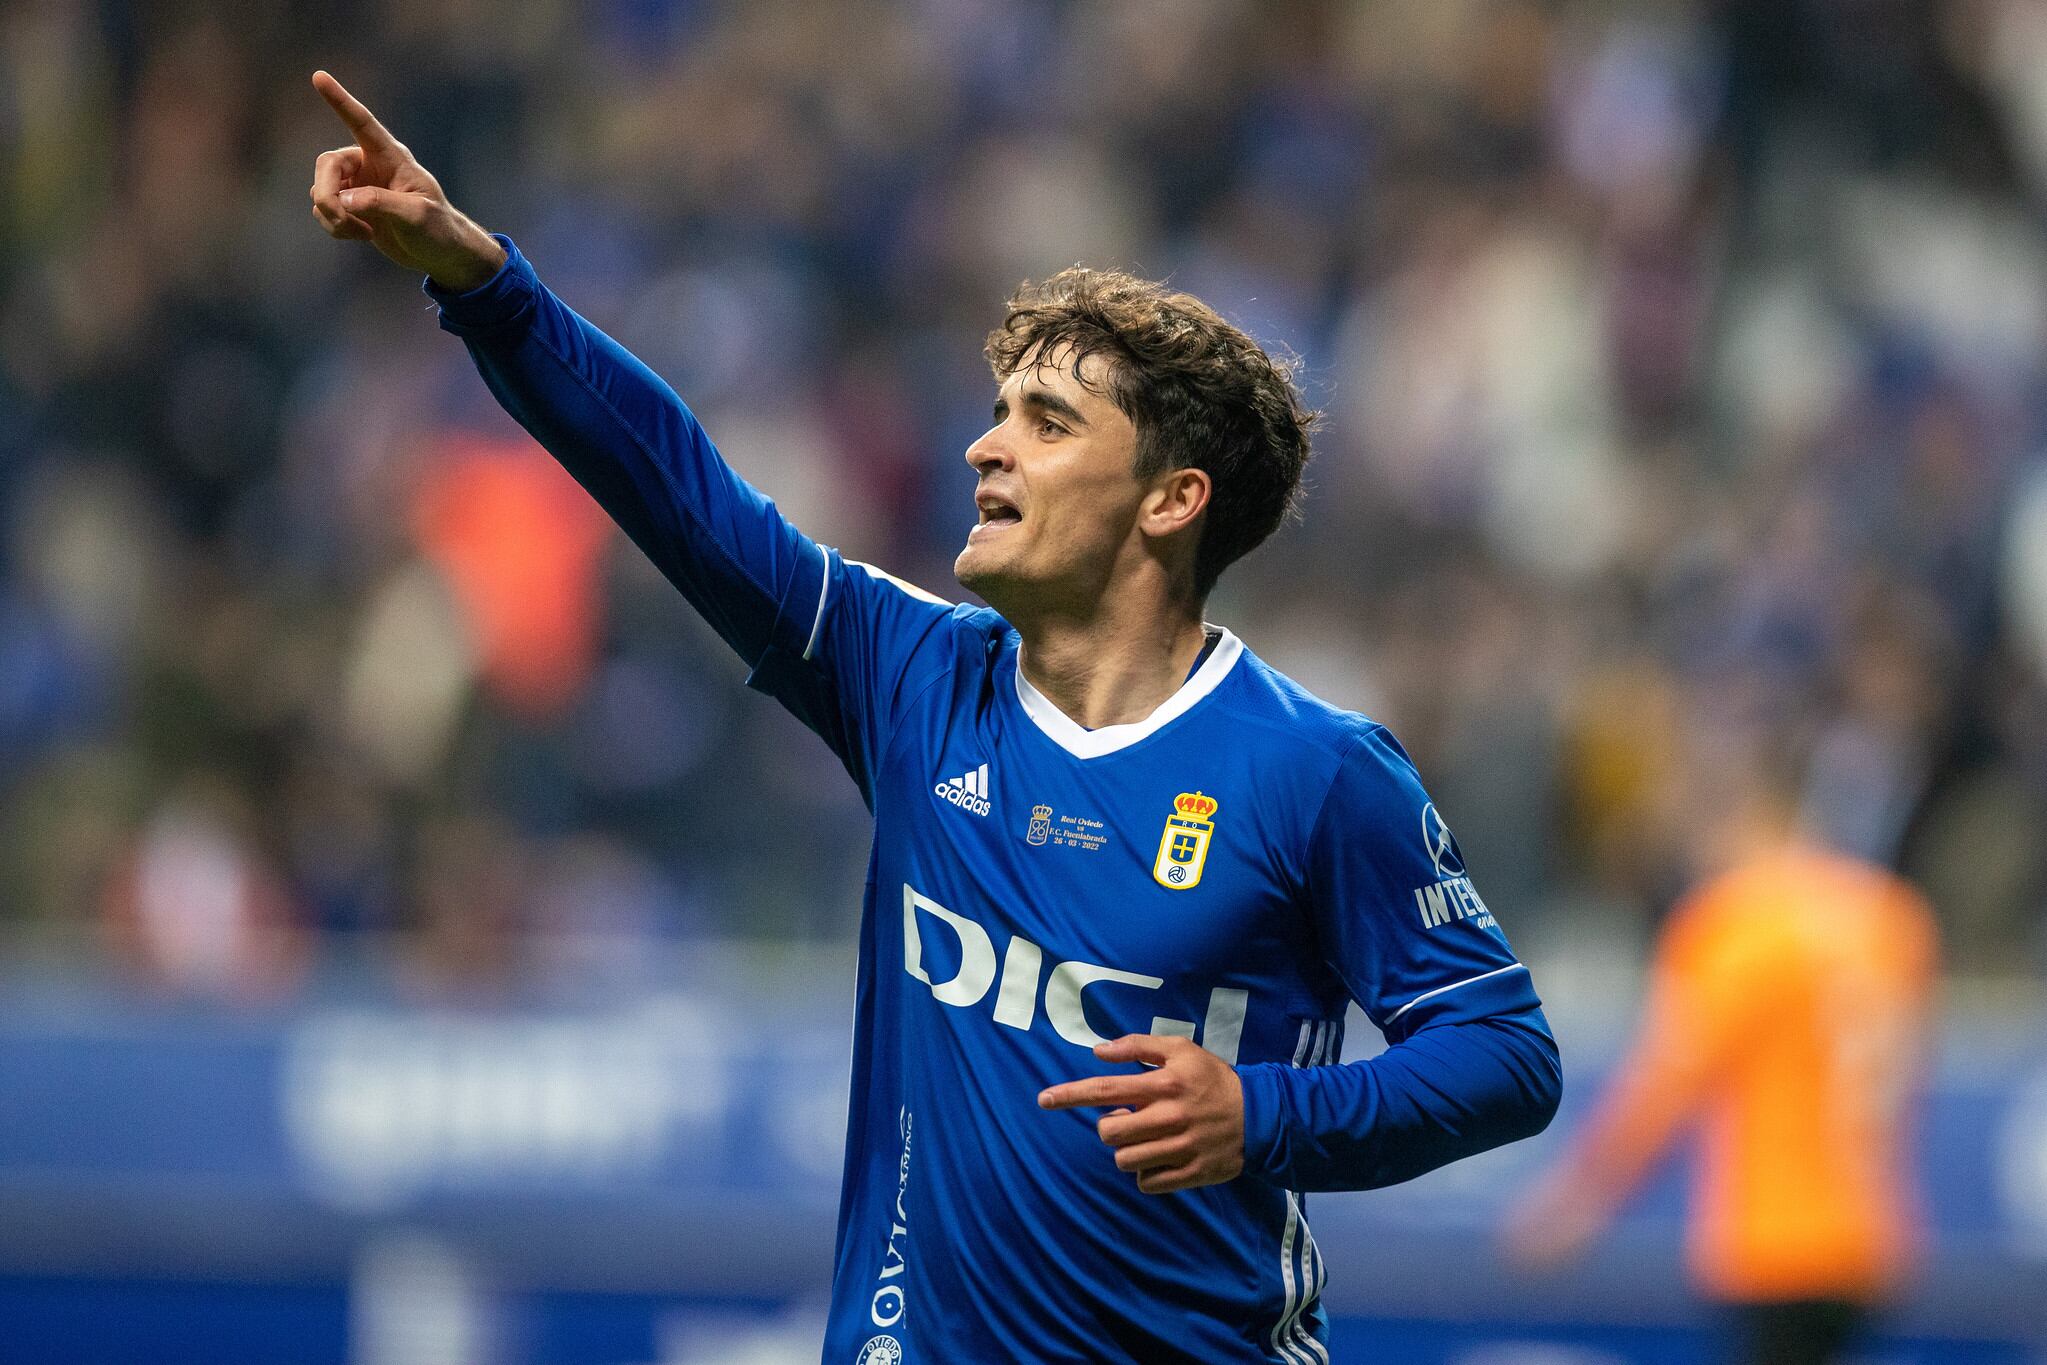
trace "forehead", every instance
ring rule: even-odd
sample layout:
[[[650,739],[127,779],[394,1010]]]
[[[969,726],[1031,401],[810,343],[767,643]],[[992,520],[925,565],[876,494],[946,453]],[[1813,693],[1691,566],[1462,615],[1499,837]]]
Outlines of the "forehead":
[[[1098,353],[1088,353],[1075,362],[1076,350],[1070,343],[1047,348],[1035,347],[1025,354],[1015,369],[1001,379],[999,397],[1015,403],[1028,398],[1032,392],[1043,392],[1061,398],[1090,418],[1120,411],[1108,395],[1112,364]]]

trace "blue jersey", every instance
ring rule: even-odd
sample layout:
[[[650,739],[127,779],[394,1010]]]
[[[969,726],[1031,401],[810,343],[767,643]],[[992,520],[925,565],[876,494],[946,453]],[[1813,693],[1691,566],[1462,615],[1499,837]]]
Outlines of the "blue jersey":
[[[1019,636],[996,612],[948,603],[810,541],[724,464],[688,410],[658,378],[554,298],[515,249],[503,272],[476,292],[435,296],[499,399],[594,494],[749,664],[749,684],[779,699],[827,742],[860,788],[876,820],[860,937],[852,1087],[826,1364],[1239,1361],[1326,1365],[1325,1266],[1304,1212],[1304,1192],[1381,1186],[1541,1128],[1557,1103],[1558,1060],[1533,987],[1466,872],[1458,845],[1385,728],[1315,699],[1226,632],[1181,688],[1144,721],[1087,731],[1038,694],[1018,667]],[[1039,1109],[1044,1086],[1110,1070],[1089,1049],[1126,1033],[1178,1034],[1235,1065],[1244,1085],[1246,1173],[1231,1182],[1167,1196],[1142,1195],[1095,1133],[1095,1112]],[[1372,1060],[1342,1064],[1343,1019],[1353,1000],[1391,1043]]]

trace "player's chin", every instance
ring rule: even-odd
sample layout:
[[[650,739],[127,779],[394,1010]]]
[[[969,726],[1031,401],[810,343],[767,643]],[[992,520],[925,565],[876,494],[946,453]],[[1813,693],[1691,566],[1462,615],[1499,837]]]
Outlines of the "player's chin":
[[[963,586],[987,599],[991,589],[998,592],[1016,577],[1008,563],[1014,556],[1005,553],[998,547],[969,541],[957,556],[954,567],[955,578]]]

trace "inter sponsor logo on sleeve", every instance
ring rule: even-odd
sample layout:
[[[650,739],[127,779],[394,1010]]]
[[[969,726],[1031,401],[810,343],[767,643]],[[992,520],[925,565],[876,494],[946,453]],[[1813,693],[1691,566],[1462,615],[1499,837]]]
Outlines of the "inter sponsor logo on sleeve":
[[[1450,830],[1432,802],[1422,812],[1423,843],[1438,880],[1430,885],[1416,888],[1413,893],[1423,928],[1432,928],[1454,921],[1474,921],[1481,927],[1493,927],[1497,921],[1479,897],[1466,869],[1461,853]]]
[[[1171,890],[1191,890],[1199,884],[1214,831],[1213,817],[1219,807],[1219,801],[1198,792],[1179,794],[1175,799],[1173,814],[1167,819],[1153,869],[1154,880],[1160,885]]]
[[[1431,801],[1424,806],[1422,817],[1424,846],[1439,879],[1461,876],[1466,870],[1461,853],[1450,830]]]

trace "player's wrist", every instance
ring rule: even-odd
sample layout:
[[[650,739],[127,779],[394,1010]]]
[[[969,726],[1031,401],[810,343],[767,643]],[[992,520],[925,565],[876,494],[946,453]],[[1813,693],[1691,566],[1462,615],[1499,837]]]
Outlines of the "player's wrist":
[[[426,272],[436,286],[448,293],[468,293],[484,287],[498,275],[510,258],[504,245],[472,220],[458,213],[455,248],[446,260],[435,262]]]
[[[1282,1141],[1287,1106],[1279,1074],[1283,1068],[1271,1063],[1248,1063],[1234,1066],[1240,1087],[1243,1175],[1269,1176],[1275,1171],[1284,1145]]]

